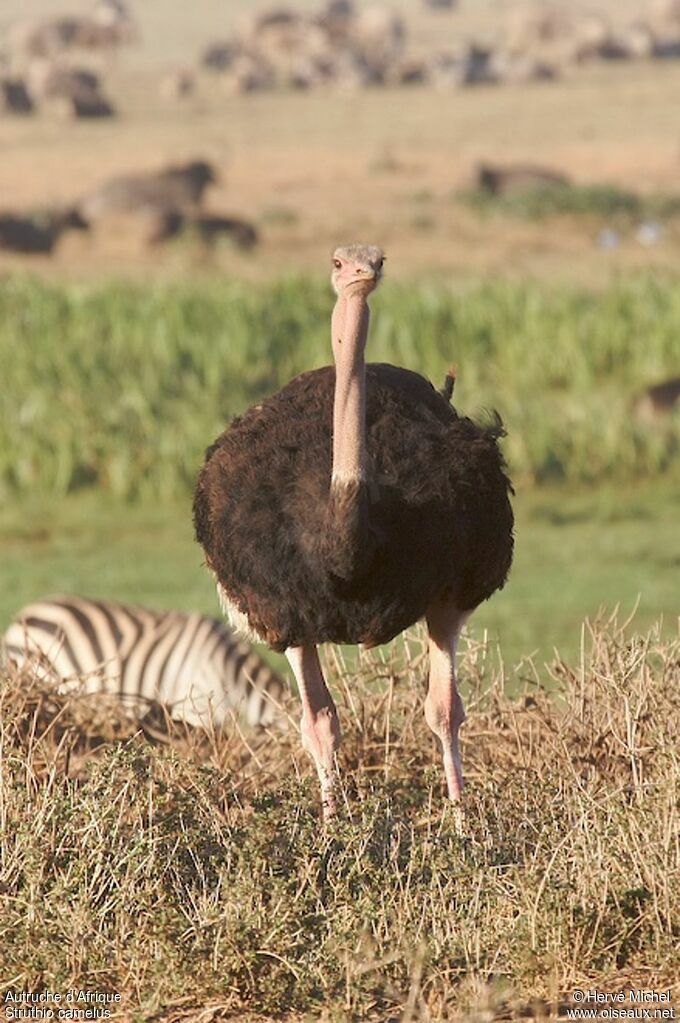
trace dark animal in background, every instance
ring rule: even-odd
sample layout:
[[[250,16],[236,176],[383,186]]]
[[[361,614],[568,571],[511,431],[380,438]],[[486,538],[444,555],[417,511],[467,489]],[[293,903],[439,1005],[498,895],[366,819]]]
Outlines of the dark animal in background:
[[[112,103],[104,96],[98,92],[93,92],[86,89],[63,97],[53,101],[53,107],[60,116],[81,119],[96,119],[113,117],[116,112]]]
[[[487,84],[496,84],[498,80],[493,64],[494,50],[470,43],[461,57],[459,63],[459,74],[458,78],[459,84],[465,86]]]
[[[201,215],[189,218],[188,225],[191,231],[196,233],[202,242],[207,245],[214,245],[222,238],[229,238],[238,248],[246,250],[255,246],[258,241],[258,231],[251,223],[240,219],[216,215]]]
[[[649,424],[657,424],[676,411],[680,411],[680,377],[676,377],[648,387],[635,398],[634,405],[634,413],[639,422]]]
[[[96,220],[111,214],[156,210],[163,211],[185,211],[201,205],[206,188],[218,180],[217,173],[213,165],[206,160],[194,160],[182,165],[172,165],[159,171],[117,176],[110,179],[80,200],[79,207],[88,220]]]
[[[210,214],[191,214],[185,215],[175,210],[159,216],[156,229],[149,239],[152,244],[167,241],[185,232],[195,237],[206,246],[213,247],[224,237],[241,249],[248,250],[258,243],[258,230],[250,223],[241,219]]]
[[[36,61],[29,74],[32,85],[32,92],[36,99],[58,115],[79,118],[93,118],[110,117],[115,114],[115,108],[103,91],[99,76],[89,69],[65,66],[56,62]]]
[[[222,725],[235,713],[251,727],[266,726],[275,719],[276,703],[284,692],[284,682],[250,646],[237,638],[223,622],[212,617],[174,611],[158,611],[116,603],[71,596],[36,601],[20,610],[4,636],[4,652],[18,664],[30,663],[36,674],[64,684],[63,688],[91,693],[107,693],[117,696],[132,715],[141,720],[161,705],[173,719],[199,726]]]
[[[70,96],[85,92],[98,92],[101,88],[101,82],[98,74],[89,69],[70,66],[63,66],[53,61],[36,61],[29,70],[29,77],[32,87],[32,92],[41,99]]]
[[[509,498],[510,486],[497,442],[503,431],[499,419],[482,426],[460,416],[426,379],[405,369],[363,361],[369,326],[368,296],[382,280],[383,254],[377,247],[353,245],[335,250],[331,279],[338,297],[332,317],[332,347],[335,365],[299,375],[278,393],[238,417],[207,451],[194,498],[194,527],[216,581],[223,606],[232,623],[287,655],[298,682],[302,703],[302,741],[317,766],[325,816],[333,814],[336,802],[334,756],[341,738],[336,708],[322,674],[316,644],[327,642],[373,645],[384,643],[425,616],[429,633],[430,674],[425,716],[441,745],[449,797],[460,801],[463,785],[457,732],[465,716],[456,683],[454,657],[460,629],[475,607],[504,585],[512,561],[513,516]]]
[[[19,214],[7,212],[0,212],[0,249],[28,254],[51,254],[64,231],[72,230],[87,231],[90,226],[77,209],[67,209],[47,212],[43,214]]]
[[[549,169],[527,165],[501,166],[482,163],[478,165],[476,173],[476,184],[479,189],[493,195],[506,195],[520,192],[535,188],[562,188],[570,185],[570,180],[566,175]]]
[[[204,193],[208,186],[218,181],[218,174],[213,164],[204,160],[196,160],[183,164],[170,166],[157,174],[158,181],[176,196],[178,205],[197,206],[202,202]]]
[[[34,112],[34,104],[24,81],[20,78],[0,78],[0,109],[8,113],[25,115]]]
[[[241,56],[243,51],[242,46],[236,43],[213,43],[205,49],[200,58],[200,64],[204,67],[213,71],[223,71],[228,69]]]

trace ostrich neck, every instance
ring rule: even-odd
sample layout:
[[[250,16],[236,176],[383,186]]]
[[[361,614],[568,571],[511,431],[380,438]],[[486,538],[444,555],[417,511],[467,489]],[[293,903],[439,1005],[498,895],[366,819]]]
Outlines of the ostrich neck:
[[[365,295],[339,296],[332,317],[332,343],[336,369],[333,421],[333,443],[332,482],[342,484],[366,480],[367,470],[365,443],[365,370],[364,353],[368,332],[370,314]]]

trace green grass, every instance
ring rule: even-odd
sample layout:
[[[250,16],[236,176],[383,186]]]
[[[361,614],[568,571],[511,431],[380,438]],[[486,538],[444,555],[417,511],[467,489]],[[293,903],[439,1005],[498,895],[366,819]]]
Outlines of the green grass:
[[[618,604],[626,615],[639,603],[637,621],[642,628],[664,614],[669,629],[680,610],[677,581],[680,564],[680,489],[658,482],[634,493],[611,487],[574,493],[564,488],[520,493],[516,501],[517,525],[516,559],[507,587],[478,609],[469,625],[474,636],[500,642],[508,666],[535,652],[538,662],[552,657],[554,646],[574,656],[578,651],[582,618]],[[105,501],[102,495],[86,494],[59,500],[24,501],[0,510],[0,556],[3,584],[0,590],[0,628],[23,603],[49,593],[71,592],[156,606],[218,613],[213,581],[202,563],[202,553],[191,537],[190,502],[127,504]]]
[[[229,282],[141,287],[116,282],[97,286],[49,285],[30,278],[11,277],[0,280],[0,364],[3,368],[3,397],[0,413],[0,496],[40,492],[60,494],[94,486],[119,496],[142,495],[164,500],[189,493],[205,448],[235,414],[302,371],[329,362],[328,327],[332,298],[325,282],[298,278],[255,287]],[[460,365],[455,404],[466,413],[497,406],[510,432],[505,447],[515,479],[521,482],[636,480],[669,471],[680,446],[680,423],[677,416],[654,428],[638,423],[631,412],[632,397],[645,386],[677,372],[680,331],[680,291],[675,281],[643,276],[626,279],[598,294],[575,288],[503,283],[474,284],[457,291],[441,286],[386,284],[376,296],[368,358],[409,366],[440,382],[452,361]]]
[[[680,216],[680,195],[643,195],[611,185],[565,185],[538,185],[500,195],[493,195],[482,189],[464,190],[456,193],[455,199],[482,214],[498,213],[528,220],[538,220],[560,215],[577,216],[619,221],[666,220]]]
[[[82,988],[122,996],[116,1019],[178,1023],[206,1019],[257,1022],[400,1023],[563,1018],[576,988],[609,992],[642,988],[666,991],[680,976],[677,811],[677,730],[680,690],[678,641],[662,643],[657,632],[627,636],[612,624],[589,637],[582,663],[558,665],[559,704],[531,686],[511,702],[474,647],[465,653],[461,670],[469,711],[461,738],[467,778],[463,827],[443,802],[440,757],[422,716],[417,636],[403,666],[369,656],[346,680],[353,699],[338,699],[345,742],[339,758],[343,812],[330,826],[319,826],[315,772],[291,726],[254,739],[232,731],[212,737],[177,730],[167,746],[149,747],[89,697],[59,697],[26,674],[0,673],[0,865],[0,977],[12,992]]]

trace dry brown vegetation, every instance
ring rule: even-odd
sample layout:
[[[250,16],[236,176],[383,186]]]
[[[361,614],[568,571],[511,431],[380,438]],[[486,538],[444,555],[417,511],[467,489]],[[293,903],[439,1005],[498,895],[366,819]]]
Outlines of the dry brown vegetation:
[[[0,978],[14,990],[87,988],[123,994],[122,1019],[299,1019],[306,1013],[337,1021],[544,1019],[566,1012],[574,987],[668,989],[678,977],[679,864],[677,807],[680,644],[650,635],[631,635],[613,619],[585,629],[581,663],[551,667],[557,694],[549,697],[527,665],[521,695],[511,699],[487,649],[470,639],[461,664],[468,715],[462,738],[468,783],[463,834],[443,805],[437,753],[422,718],[423,637],[415,633],[382,657],[364,656],[357,672],[331,661],[346,739],[341,756],[346,812],[335,825],[320,831],[313,768],[299,748],[294,701],[283,711],[281,728],[253,739],[233,729],[223,735],[155,731],[152,745],[93,697],[61,697],[26,675],[6,674],[0,696],[2,803]]]

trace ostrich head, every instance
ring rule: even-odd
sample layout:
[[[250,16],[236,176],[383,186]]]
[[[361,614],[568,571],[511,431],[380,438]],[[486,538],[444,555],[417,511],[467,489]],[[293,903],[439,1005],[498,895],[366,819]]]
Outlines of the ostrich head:
[[[377,246],[353,244],[353,245],[339,247],[333,252],[331,282],[337,297],[368,296],[378,285],[382,277],[382,270],[385,257],[381,249]]]

